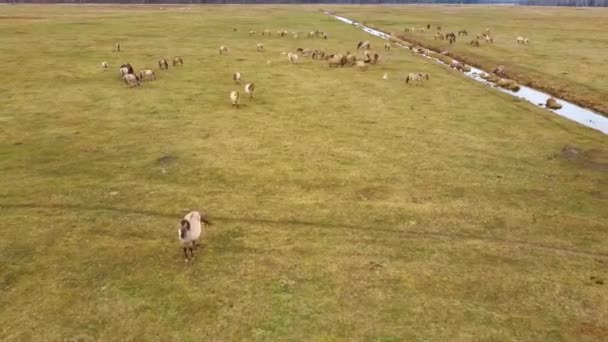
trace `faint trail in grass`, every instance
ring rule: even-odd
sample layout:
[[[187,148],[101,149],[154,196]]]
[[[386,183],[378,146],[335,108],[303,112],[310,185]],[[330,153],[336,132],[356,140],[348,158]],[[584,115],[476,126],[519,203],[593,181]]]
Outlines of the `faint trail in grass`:
[[[411,237],[456,240],[476,240],[509,245],[518,245],[565,255],[571,255],[600,258],[608,261],[608,253],[580,250],[573,248],[552,246],[547,244],[489,236],[484,236],[462,233],[429,231],[413,229],[387,228],[379,228],[375,226],[353,225],[351,224],[325,223],[297,220],[293,219],[283,220],[276,220],[260,218],[243,218],[212,216],[211,218],[212,222],[243,222],[253,224],[261,224],[277,226],[282,226],[289,225],[322,228],[357,230],[369,232],[377,232],[406,235]],[[46,209],[61,209],[95,211],[108,211],[147,216],[161,217],[175,220],[182,216],[178,213],[167,213],[155,211],[111,207],[107,206],[90,206],[67,204],[14,204],[0,203],[0,208],[27,209],[43,208]]]

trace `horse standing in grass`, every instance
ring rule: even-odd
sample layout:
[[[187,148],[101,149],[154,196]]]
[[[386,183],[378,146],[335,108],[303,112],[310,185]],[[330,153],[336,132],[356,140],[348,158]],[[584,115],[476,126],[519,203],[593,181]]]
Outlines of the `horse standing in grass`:
[[[406,83],[407,85],[410,81],[415,84],[418,85],[422,83],[423,79],[429,80],[429,75],[424,73],[409,73],[406,78]]]

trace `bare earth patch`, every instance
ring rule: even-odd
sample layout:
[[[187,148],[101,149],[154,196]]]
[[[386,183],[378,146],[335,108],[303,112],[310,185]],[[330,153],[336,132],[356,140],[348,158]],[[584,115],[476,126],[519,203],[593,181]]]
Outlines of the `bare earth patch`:
[[[570,161],[576,163],[592,170],[605,172],[608,171],[608,163],[599,162],[592,159],[594,155],[600,154],[598,150],[586,152],[580,149],[574,147],[568,146],[564,146],[561,152],[561,156]]]

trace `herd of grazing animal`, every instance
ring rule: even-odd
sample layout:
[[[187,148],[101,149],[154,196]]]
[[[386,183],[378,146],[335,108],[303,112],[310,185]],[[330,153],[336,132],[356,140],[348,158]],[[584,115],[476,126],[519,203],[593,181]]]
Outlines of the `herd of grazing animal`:
[[[458,30],[456,35],[454,32],[445,34],[441,33],[442,26],[437,26],[437,31],[433,37],[436,40],[448,40],[449,43],[452,44],[456,43],[456,38],[460,36],[468,36],[468,32],[466,29]],[[480,47],[480,41],[490,44],[494,43],[494,38],[491,34],[491,30],[487,28],[482,32],[474,37],[476,38],[469,41],[469,45],[476,47]],[[425,27],[405,27],[404,32],[418,32],[423,33],[426,31],[431,29],[431,25],[429,24]],[[530,41],[525,37],[519,36],[515,39],[518,45],[528,45]]]
[[[357,50],[363,50],[363,56],[358,56],[355,54],[348,52],[344,54],[339,53],[337,54],[324,54],[323,57],[327,62],[329,67],[333,68],[349,66],[356,66],[358,70],[365,71],[369,69],[369,65],[374,65],[379,63],[380,59],[380,54],[371,51],[371,43],[368,41],[360,41],[357,45]],[[390,51],[390,43],[385,43],[384,47],[385,51]]]
[[[358,70],[365,71],[369,69],[369,65],[377,64],[380,58],[379,53],[371,53],[371,44],[368,40],[359,42],[356,46],[357,50],[363,50],[363,56],[359,57],[349,52],[342,54],[327,54],[323,50],[298,48],[297,53],[292,52],[286,53],[289,64],[297,64],[301,56],[316,59],[326,60],[329,67],[356,66]],[[141,69],[137,75],[131,65],[127,63],[120,66],[120,76],[128,88],[138,86],[143,82],[156,80],[156,73],[150,68]],[[435,39],[448,40],[450,44],[454,44],[458,36],[468,36],[468,31],[464,29],[443,34],[441,25],[436,25]],[[469,42],[471,46],[480,47],[479,40],[483,40],[487,43],[493,43],[494,39],[491,35],[490,29],[486,29]],[[406,83],[420,84],[422,79],[429,79],[428,74],[410,73],[406,78]],[[328,33],[314,29],[306,34],[306,38],[315,38],[328,39]],[[284,37],[291,34],[293,38],[298,39],[300,35],[297,31],[280,30],[276,32],[278,37]],[[431,25],[427,23],[426,27],[406,27],[404,31],[419,32],[424,32],[431,29]],[[467,66],[453,60],[448,66],[460,71],[467,71]],[[237,107],[240,97],[239,91],[231,91],[230,96],[232,105]],[[426,56],[430,55],[431,51],[418,46],[411,49],[412,53],[419,53]],[[165,58],[158,59],[159,70],[167,70],[169,66]],[[177,55],[172,62],[173,67],[183,66],[183,59]],[[244,89],[251,99],[253,95],[253,83],[248,83]],[[521,45],[528,45],[530,39],[518,36],[515,41]],[[228,55],[228,48],[223,44],[219,49],[219,55]],[[240,83],[242,75],[237,71],[233,76],[235,82]],[[257,52],[265,52],[263,43],[256,43]],[[264,36],[272,36],[270,29],[264,29],[259,35]],[[384,42],[384,51],[390,51],[392,45],[388,42]],[[102,62],[102,70],[107,71],[109,66],[107,62]],[[115,46],[115,52],[121,52],[121,45],[117,42]],[[257,31],[249,30],[249,36],[255,36]],[[272,65],[270,59],[266,65]],[[233,32],[237,32],[237,28],[233,28]],[[387,79],[388,74],[382,78]]]
[[[318,49],[298,48],[296,53],[290,52],[286,53],[289,64],[298,64],[299,54],[304,57],[309,56],[313,59],[326,60],[330,68],[353,66],[362,71],[368,70],[369,66],[379,63],[379,54],[372,52],[370,40],[358,42],[355,49],[363,51],[363,56],[359,57],[349,52],[342,54],[330,54]],[[204,233],[205,226],[210,224],[209,220],[202,214],[197,211],[191,211],[181,219],[178,234],[178,238],[182,246],[186,262],[194,259],[194,251],[200,238]],[[138,75],[130,63],[121,64],[119,69],[120,77],[128,87],[138,86],[143,82],[156,80],[156,73],[150,68],[140,69]],[[409,72],[405,79],[405,84],[421,85],[430,79],[429,74],[418,72]],[[449,40],[450,44],[456,43],[456,36],[468,36],[467,30],[460,30],[454,33],[441,34],[442,26],[437,26],[436,39]],[[478,46],[480,38],[491,44],[493,41],[488,28],[476,39],[471,41],[471,45]],[[239,108],[240,91],[232,90],[229,94],[230,102],[234,108]],[[254,82],[247,82],[244,87],[244,91],[249,99],[253,99],[255,87]],[[453,59],[449,66],[460,71],[467,71],[468,66]],[[318,38],[327,39],[327,33],[316,30],[308,33],[307,38]],[[546,107],[558,110],[562,106],[553,97],[547,100]],[[412,53],[418,53],[429,56],[430,50],[417,46],[411,48]],[[165,58],[159,58],[158,63],[159,70],[165,70],[169,69],[169,64]],[[233,81],[237,84],[241,84],[243,77],[240,71],[233,72]],[[183,66],[184,62],[181,57],[175,56],[172,62],[173,67]],[[529,45],[529,39],[520,36],[516,38],[517,44]],[[492,75],[501,75],[505,69],[502,65],[493,70]],[[228,49],[223,44],[219,49],[219,55],[228,55]],[[413,32],[429,30],[431,26],[427,24],[427,28],[409,28]],[[257,52],[263,52],[265,46],[261,43],[256,43]],[[390,51],[392,45],[388,42],[384,42],[384,51]],[[104,61],[101,65],[103,71],[107,71],[109,67],[108,63]],[[286,31],[277,31],[277,36],[283,37],[289,33]],[[266,29],[260,34],[264,36],[271,36],[270,30]],[[115,43],[115,51],[120,53],[121,47],[120,43]],[[382,80],[389,80],[388,73],[383,73]],[[292,32],[293,37],[298,39],[298,32]],[[249,36],[255,35],[256,31],[250,30]],[[504,83],[510,81],[503,79],[499,80]],[[233,28],[233,32],[237,32],[237,28]],[[270,65],[271,61],[266,62]]]
[[[133,67],[130,63],[124,63],[119,68],[119,74],[121,79],[128,88],[140,86],[142,82],[151,81],[156,80],[156,74],[151,68],[144,68],[139,70],[139,73],[136,73]],[[159,69],[166,70],[169,68],[169,64],[165,58],[159,58],[158,63]],[[177,55],[173,60],[173,65],[174,67],[183,65],[183,59]],[[101,63],[102,71],[107,71],[109,67],[109,63],[105,61]],[[116,43],[114,52],[120,52],[121,47],[120,43]]]
[[[291,35],[295,40],[304,35],[297,31],[290,32],[285,30],[278,30],[275,34],[279,37],[283,37]],[[307,32],[306,37],[309,38],[315,38],[328,39],[328,34],[325,32],[317,30]],[[272,36],[272,32],[268,29],[264,29],[260,35],[263,36]],[[249,30],[249,36],[251,37],[257,34],[255,30]],[[236,28],[232,29],[236,32]]]

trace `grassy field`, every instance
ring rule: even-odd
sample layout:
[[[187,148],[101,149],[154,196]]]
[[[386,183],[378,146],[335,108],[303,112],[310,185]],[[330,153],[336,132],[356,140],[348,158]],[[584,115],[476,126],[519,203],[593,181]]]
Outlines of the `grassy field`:
[[[408,39],[418,41],[431,48],[447,51],[470,64],[489,70],[501,64],[506,67],[508,75],[524,84],[546,90],[553,94],[591,108],[608,116],[608,54],[605,49],[608,44],[608,8],[582,8],[507,6],[363,6],[359,7],[338,7],[333,10],[347,17],[370,24],[385,31],[398,33]],[[465,28],[469,33],[469,37],[458,37],[456,44],[451,45],[445,40],[434,40],[437,25],[442,25],[442,32],[456,32]],[[469,41],[486,29],[490,28],[495,44],[481,42],[480,48],[470,46]],[[425,32],[403,33],[404,27],[426,27],[430,23],[433,28]],[[531,43],[525,47],[516,43],[517,36],[528,37]]]
[[[325,63],[304,58],[294,66],[281,53],[301,47],[320,47],[333,52],[351,51],[360,39],[380,40],[319,13],[319,7],[221,6],[181,7],[135,6],[2,6],[0,13],[0,63],[2,67],[0,129],[0,341],[107,340],[258,341],[555,340],[597,341],[608,338],[608,140],[606,136],[464,78],[458,73],[398,49],[382,53],[382,63],[363,73],[351,68],[329,69]],[[213,222],[193,263],[185,263],[176,237],[180,217],[193,208],[207,212]],[[127,90],[118,77],[118,66],[124,62],[155,68],[157,57],[183,56],[185,66],[157,72],[158,80]],[[321,30],[329,32],[329,40],[247,37],[248,30]],[[230,76],[237,70],[257,86],[256,98],[232,109],[227,94],[237,88]],[[422,86],[405,86],[403,74],[412,71],[428,72],[432,78]],[[226,44],[231,53],[221,57],[216,48]],[[109,61],[111,72],[102,72],[100,62]],[[264,42],[266,52],[255,52],[256,42]],[[121,41],[123,52],[111,52],[116,41]]]

